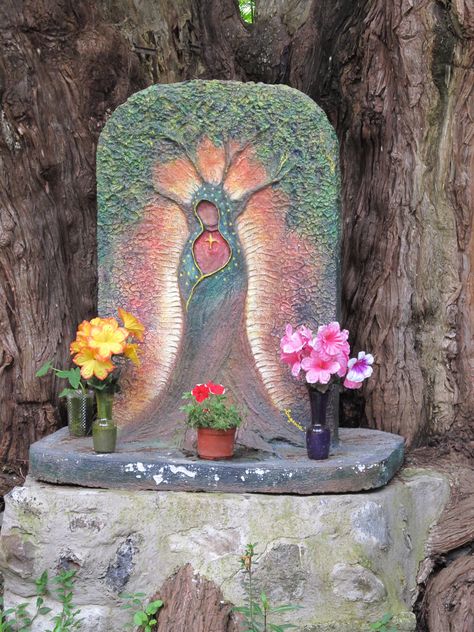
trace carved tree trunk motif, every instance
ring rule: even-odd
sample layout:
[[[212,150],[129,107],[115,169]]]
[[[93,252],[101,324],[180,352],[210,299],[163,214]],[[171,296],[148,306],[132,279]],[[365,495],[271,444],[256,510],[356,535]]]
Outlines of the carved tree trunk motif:
[[[470,0],[333,0],[268,0],[257,3],[256,23],[247,26],[239,18],[237,0],[165,0],[161,2],[126,0],[4,0],[0,4],[0,429],[0,459],[11,462],[25,462],[29,442],[57,428],[56,399],[57,385],[52,378],[34,379],[35,370],[50,357],[59,366],[67,362],[69,341],[78,322],[96,311],[94,155],[97,137],[108,114],[131,93],[153,82],[169,82],[199,77],[284,82],[309,94],[325,109],[340,138],[343,181],[342,301],[344,325],[350,329],[354,346],[374,353],[378,368],[361,394],[351,394],[345,404],[349,424],[361,420],[370,426],[401,433],[412,446],[435,441],[448,450],[454,470],[460,450],[473,466],[473,347],[474,275],[468,276],[474,262],[473,212],[474,122],[474,11]],[[435,616],[425,616],[433,632],[446,632]],[[467,630],[467,616],[456,620],[456,632]],[[459,572],[466,586],[470,575],[459,561]]]

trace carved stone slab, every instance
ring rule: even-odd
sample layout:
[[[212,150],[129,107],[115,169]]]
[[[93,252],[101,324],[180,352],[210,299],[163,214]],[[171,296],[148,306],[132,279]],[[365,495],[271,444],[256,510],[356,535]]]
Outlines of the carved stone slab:
[[[403,462],[404,442],[400,436],[379,431],[364,429],[341,429],[341,443],[333,456],[323,461],[312,461],[307,458],[305,449],[286,449],[278,456],[252,458],[252,454],[240,455],[229,461],[206,461],[193,457],[184,457],[179,453],[153,447],[119,443],[116,454],[98,455],[92,451],[92,440],[71,438],[65,428],[30,446],[30,474],[35,478],[45,482],[108,488],[222,492],[251,492],[277,494],[306,494],[354,492],[380,487],[388,483]]]
[[[307,96],[286,86],[214,81],[193,81],[169,85],[156,85],[135,94],[112,114],[101,134],[97,157],[99,288],[100,315],[115,315],[118,305],[140,317],[146,328],[141,367],[123,375],[123,392],[117,402],[115,414],[129,440],[145,441],[158,438],[172,448],[185,444],[181,395],[193,386],[211,380],[223,383],[247,416],[238,438],[241,445],[271,452],[275,441],[302,445],[302,435],[287,422],[283,410],[288,408],[300,423],[307,426],[310,405],[304,388],[279,361],[279,340],[287,323],[315,326],[336,319],[338,299],[339,237],[339,179],[337,138],[323,111]],[[337,402],[331,403],[331,418],[335,426]]]

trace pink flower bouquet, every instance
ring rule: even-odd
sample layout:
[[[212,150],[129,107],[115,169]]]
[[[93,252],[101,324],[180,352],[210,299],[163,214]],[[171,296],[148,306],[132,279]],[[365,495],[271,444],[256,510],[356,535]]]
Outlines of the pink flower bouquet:
[[[316,336],[307,326],[300,326],[295,331],[289,323],[286,327],[285,334],[282,338],[280,344],[282,362],[288,364],[294,377],[300,376],[302,370],[305,374],[306,382],[321,392],[326,392],[330,385],[339,379],[343,379],[343,385],[350,389],[357,389],[361,387],[364,380],[372,375],[373,355],[360,351],[356,357],[350,358],[350,346],[348,340],[349,333],[346,329],[341,330],[338,322],[332,322],[319,327]]]

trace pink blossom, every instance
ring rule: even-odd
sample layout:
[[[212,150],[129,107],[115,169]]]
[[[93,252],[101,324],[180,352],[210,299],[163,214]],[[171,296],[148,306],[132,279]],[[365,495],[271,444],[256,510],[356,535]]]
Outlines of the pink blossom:
[[[280,344],[281,351],[286,354],[297,353],[302,350],[305,343],[305,341],[301,335],[298,331],[293,331],[293,327],[288,323],[285,330],[285,334],[282,338]]]
[[[333,374],[340,370],[340,364],[333,359],[327,359],[317,352],[313,350],[310,355],[301,361],[301,366],[306,372],[306,382],[313,384],[318,382],[322,384],[327,384]]]
[[[346,378],[343,383],[343,386],[349,389],[358,389],[362,387],[362,382],[355,382],[351,381]]]
[[[340,368],[337,374],[340,377],[345,377],[348,367],[350,348],[349,343],[346,341],[343,346],[341,351],[334,359],[340,364]]]
[[[314,342],[314,349],[328,357],[334,357],[344,352],[348,352],[347,349],[348,344],[347,341],[349,333],[347,330],[341,330],[338,322],[334,321],[324,326],[320,326]]]
[[[351,358],[348,363],[348,371],[345,379],[350,382],[361,383],[365,379],[371,376],[373,371],[372,366],[374,359],[371,354],[367,354],[363,351],[358,353],[357,358]]]
[[[280,360],[291,366],[292,375],[296,378],[299,374],[301,369],[301,360],[311,352],[309,345],[313,335],[311,330],[304,326],[299,327],[295,332],[292,327],[289,323],[286,327],[285,334],[282,338],[280,343],[281,353]]]
[[[304,325],[301,325],[298,329],[298,331],[307,344],[310,344],[313,338],[313,331]]]

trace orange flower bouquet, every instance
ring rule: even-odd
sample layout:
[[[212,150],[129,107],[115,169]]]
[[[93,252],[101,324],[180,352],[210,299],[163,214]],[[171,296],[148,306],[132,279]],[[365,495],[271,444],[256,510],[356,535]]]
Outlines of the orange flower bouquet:
[[[111,445],[115,446],[117,429],[112,419],[113,396],[119,389],[119,378],[124,359],[130,359],[134,364],[139,365],[138,342],[142,341],[144,336],[144,326],[131,314],[120,308],[117,312],[124,325],[122,327],[115,318],[94,318],[89,321],[85,320],[78,327],[75,340],[69,346],[75,368],[64,370],[56,369],[50,361],[43,365],[36,374],[39,378],[52,369],[59,378],[67,379],[71,388],[65,389],[59,394],[68,398],[68,417],[71,403],[74,397],[81,402],[84,409],[86,397],[93,397],[94,391],[97,405],[97,418],[92,427],[95,448],[97,452],[109,452]],[[69,424],[71,435],[80,436],[88,433],[84,429],[84,421],[79,415],[78,429]]]
[[[123,323],[121,327],[115,318],[104,318],[96,317],[89,321],[84,321],[79,325],[75,340],[71,343],[70,348],[74,363],[79,366],[81,376],[91,388],[95,390],[97,407],[97,417],[92,427],[94,450],[99,453],[114,452],[117,434],[117,428],[112,418],[113,394],[119,390],[119,379],[122,362],[120,357],[130,359],[134,364],[139,365],[138,350],[138,343],[133,340],[142,341],[144,334],[144,327],[135,317],[119,307],[118,313]]]
[[[70,344],[70,350],[74,363],[80,367],[80,373],[89,386],[97,391],[108,390],[114,392],[118,389],[118,382],[120,365],[113,362],[120,356],[130,359],[134,364],[139,365],[138,346],[133,340],[143,341],[144,327],[135,317],[119,307],[118,312],[123,324],[121,328],[116,318],[104,318],[96,317],[89,321],[84,320],[79,326],[76,335],[76,339]]]

